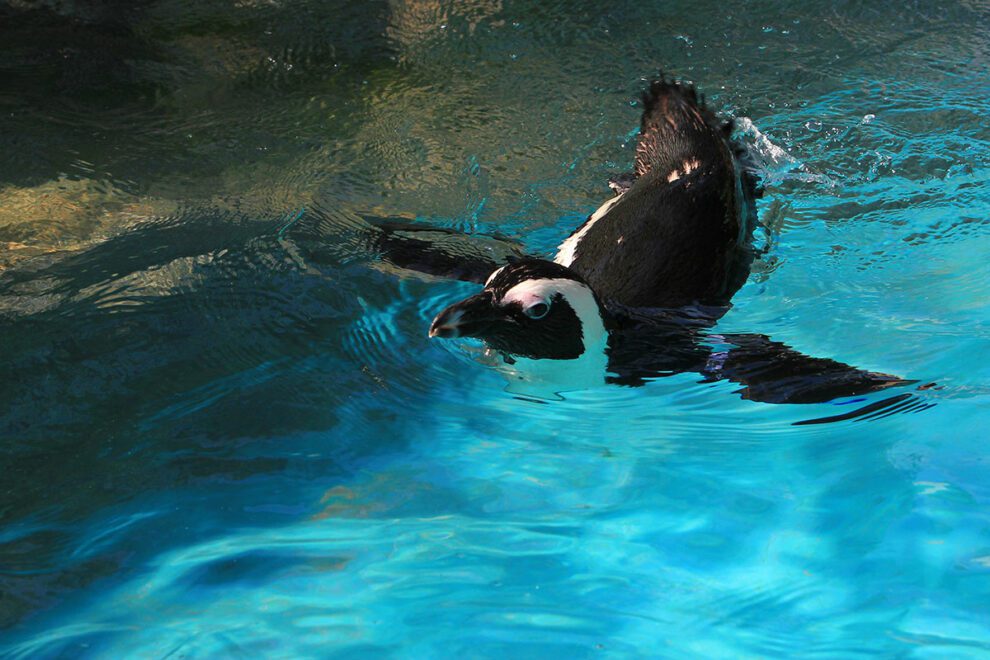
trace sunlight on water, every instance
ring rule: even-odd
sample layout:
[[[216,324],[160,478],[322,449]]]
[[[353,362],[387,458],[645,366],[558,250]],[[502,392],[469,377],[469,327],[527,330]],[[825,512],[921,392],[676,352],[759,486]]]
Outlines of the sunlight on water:
[[[990,657],[990,455],[985,445],[990,404],[990,272],[988,86],[990,7],[979,1],[909,5],[650,3],[597,7],[567,2],[147,2],[0,6],[4,85],[0,106],[0,335],[5,377],[0,385],[0,657],[588,657]],[[875,395],[811,405],[772,405],[741,399],[735,385],[681,373],[634,388],[608,385],[542,399],[514,395],[475,344],[428,340],[432,316],[477,286],[419,276],[385,265],[367,236],[375,217],[474,234],[500,233],[545,256],[609,195],[607,179],[631,168],[642,86],[660,67],[696,82],[752,151],[767,191],[760,203],[759,260],[717,331],[764,334],[804,352],[936,385],[889,416],[804,426],[794,423],[843,413],[881,398]]]

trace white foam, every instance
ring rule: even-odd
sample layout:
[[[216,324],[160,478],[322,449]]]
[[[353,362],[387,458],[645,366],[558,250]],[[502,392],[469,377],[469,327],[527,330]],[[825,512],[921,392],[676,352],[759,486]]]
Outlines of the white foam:
[[[765,161],[777,167],[791,167],[797,165],[798,161],[788,154],[786,150],[775,144],[761,131],[755,125],[749,117],[740,117],[735,120],[736,127],[744,135],[751,136],[751,141],[757,154]]]

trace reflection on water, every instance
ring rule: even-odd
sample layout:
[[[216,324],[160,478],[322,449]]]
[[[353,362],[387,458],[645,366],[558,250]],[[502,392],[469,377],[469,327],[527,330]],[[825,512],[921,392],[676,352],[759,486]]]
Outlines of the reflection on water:
[[[971,658],[990,653],[985,604],[990,594],[986,428],[988,323],[986,70],[990,19],[984,2],[914,3],[909,7],[757,2],[730,8],[712,3],[635,3],[605,7],[569,2],[110,2],[0,3],[0,360],[0,655],[13,657],[214,655],[663,654],[679,657],[918,655]],[[940,384],[924,396],[934,408],[867,421],[792,427],[792,422],[845,413],[851,403],[777,407],[738,399],[732,385],[680,374],[638,388],[600,387],[545,402],[515,398],[470,349],[426,340],[434,312],[475,287],[400,273],[379,263],[365,236],[368,216],[399,218],[464,232],[501,232],[545,254],[609,194],[605,180],[630,166],[642,80],[659,66],[697,81],[716,107],[741,118],[738,133],[756,150],[768,190],[760,208],[766,252],[719,331],[764,333],[807,353]]]

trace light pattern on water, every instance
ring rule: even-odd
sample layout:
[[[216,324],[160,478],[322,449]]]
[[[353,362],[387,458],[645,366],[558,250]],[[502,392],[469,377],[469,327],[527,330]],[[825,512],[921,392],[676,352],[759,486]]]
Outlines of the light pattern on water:
[[[111,18],[84,2],[49,14],[0,9],[11,86],[0,99],[0,337],[4,378],[0,384],[0,655],[14,657],[450,656],[887,657],[990,657],[990,452],[985,445],[990,404],[990,277],[988,81],[990,6],[976,0],[875,7],[851,3],[632,3],[605,7],[559,2],[192,3],[164,0],[135,3]],[[767,190],[760,208],[768,248],[719,330],[764,333],[805,353],[940,384],[923,395],[935,408],[863,422],[791,426],[856,405],[773,406],[739,399],[734,386],[683,373],[636,388],[603,387],[544,402],[516,399],[469,348],[425,338],[433,313],[476,287],[403,275],[378,264],[361,240],[362,214],[397,216],[470,232],[500,231],[546,254],[609,194],[604,181],[630,166],[641,80],[659,66],[697,81],[715,107],[740,118],[739,134],[759,155]],[[28,29],[64,46],[57,63],[23,37]],[[87,14],[71,31],[60,22],[75,11]]]

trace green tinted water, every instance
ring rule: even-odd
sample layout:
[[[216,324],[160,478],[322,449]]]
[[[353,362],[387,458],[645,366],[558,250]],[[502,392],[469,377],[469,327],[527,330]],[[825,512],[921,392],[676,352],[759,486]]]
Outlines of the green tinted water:
[[[987,116],[990,7],[978,1],[898,6],[680,3],[159,2],[0,7],[0,342],[4,377],[0,389],[0,654],[19,657],[578,655],[697,657],[980,657],[990,654],[987,418],[989,130]],[[547,253],[610,194],[604,181],[630,167],[642,81],[660,66],[697,82],[716,108],[740,118],[740,135],[757,153],[768,190],[760,206],[768,249],[719,329],[767,334],[809,353],[940,384],[929,410],[871,421],[796,428],[791,422],[846,410],[839,405],[775,406],[739,400],[731,383],[702,384],[686,373],[636,389],[609,387],[574,393],[551,405],[519,401],[463,348],[425,339],[434,312],[475,287],[408,277],[380,268],[353,236],[358,214],[396,215],[471,232],[499,230]]]

